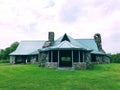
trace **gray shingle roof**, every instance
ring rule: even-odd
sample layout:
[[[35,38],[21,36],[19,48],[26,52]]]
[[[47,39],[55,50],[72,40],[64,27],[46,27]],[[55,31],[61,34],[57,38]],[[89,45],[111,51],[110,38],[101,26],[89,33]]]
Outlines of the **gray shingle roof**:
[[[68,38],[71,44],[77,47],[87,49],[91,49],[85,46],[81,43],[80,43],[71,37],[67,35]],[[63,35],[63,36],[59,38],[54,42],[53,46],[58,45],[61,43],[66,34]]]
[[[81,50],[85,50],[87,49],[82,48],[79,46],[74,45],[70,42],[65,40],[56,45],[51,46],[47,48],[43,48],[41,51],[55,50],[65,50],[68,49],[66,50],[70,49],[79,50],[77,49]]]
[[[56,40],[54,42],[52,45],[52,46],[46,48],[42,48],[42,45],[43,47],[45,41],[21,41],[19,45],[15,51],[10,54],[11,55],[37,55],[39,53],[38,50],[43,50],[44,52],[44,50],[59,49],[70,49],[70,48],[74,49],[89,50],[94,50],[90,53],[97,54],[105,54],[101,52],[100,52],[97,47],[96,43],[94,39],[74,39],[66,34]],[[66,40],[62,40],[64,39],[66,38]]]
[[[93,51],[90,53],[97,54],[104,54],[104,53],[99,51],[96,43],[94,39],[75,39],[75,40],[88,48],[92,49]]]
[[[11,55],[35,55],[39,53],[38,50],[39,49],[41,49],[44,43],[44,41],[21,41],[19,45],[15,51],[10,54]]]

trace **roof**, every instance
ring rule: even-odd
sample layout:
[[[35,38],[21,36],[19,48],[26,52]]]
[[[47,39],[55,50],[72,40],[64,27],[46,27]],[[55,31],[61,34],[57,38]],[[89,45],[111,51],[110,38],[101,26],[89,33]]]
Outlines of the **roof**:
[[[63,41],[56,45],[51,46],[47,48],[43,48],[41,51],[54,50],[65,50],[68,49],[66,50],[71,49],[77,50],[75,49],[79,50],[77,49],[82,50],[87,50],[83,48],[82,48],[79,46],[74,45],[68,41],[66,40]]]
[[[71,44],[77,47],[87,49],[91,49],[87,47],[77,41],[71,37],[66,34],[64,34],[64,35],[56,40],[53,44],[53,46],[59,45],[60,43],[65,40],[70,42]],[[66,39],[64,38],[67,37]],[[69,47],[69,46],[68,45],[68,47]],[[67,47],[66,46],[66,48],[67,48]],[[63,40],[63,39],[64,39],[64,40]]]
[[[38,50],[46,51],[49,50],[64,49],[77,49],[82,50],[93,51],[90,53],[97,54],[104,54],[104,53],[99,51],[95,41],[94,39],[74,39],[66,34],[63,35],[63,36],[54,41],[54,43],[52,43],[52,45],[46,48],[42,48],[45,42],[46,41],[21,41],[19,45],[15,51],[10,54],[11,55],[37,55],[39,53]]]
[[[39,49],[41,49],[45,41],[21,41],[19,45],[15,51],[10,54],[11,55],[35,55],[39,53],[38,50]]]
[[[64,40],[66,41],[63,41],[59,44],[52,47],[53,48],[79,48],[79,47],[72,44],[68,41]]]
[[[97,54],[104,54],[104,53],[99,51],[96,43],[94,39],[74,39],[77,41],[88,48],[92,49],[93,51],[90,53]]]

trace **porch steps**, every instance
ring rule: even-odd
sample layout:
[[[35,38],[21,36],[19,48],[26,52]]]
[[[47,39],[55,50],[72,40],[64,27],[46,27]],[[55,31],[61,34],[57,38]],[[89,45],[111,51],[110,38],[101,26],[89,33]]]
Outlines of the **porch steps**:
[[[58,70],[74,70],[74,68],[72,67],[58,67]]]

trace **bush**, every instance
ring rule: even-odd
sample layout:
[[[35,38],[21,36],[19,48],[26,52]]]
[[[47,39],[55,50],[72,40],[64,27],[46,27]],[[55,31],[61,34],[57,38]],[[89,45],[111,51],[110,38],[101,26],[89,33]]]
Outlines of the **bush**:
[[[111,62],[114,63],[120,63],[120,53],[115,54],[111,55]]]

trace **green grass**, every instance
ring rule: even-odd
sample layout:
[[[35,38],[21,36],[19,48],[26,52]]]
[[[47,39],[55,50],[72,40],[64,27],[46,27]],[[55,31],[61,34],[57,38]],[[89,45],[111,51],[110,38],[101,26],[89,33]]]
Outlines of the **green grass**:
[[[108,64],[96,65],[90,70],[57,70],[45,68],[41,68],[36,65],[16,65],[4,64],[0,64],[0,90],[120,90],[120,64]]]

